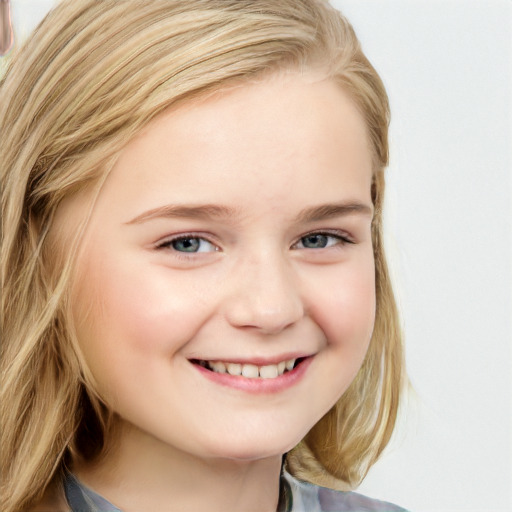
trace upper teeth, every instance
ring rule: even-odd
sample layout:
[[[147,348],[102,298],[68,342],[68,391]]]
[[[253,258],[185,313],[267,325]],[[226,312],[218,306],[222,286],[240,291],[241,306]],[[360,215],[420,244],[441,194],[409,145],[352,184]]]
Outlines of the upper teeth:
[[[247,378],[257,378],[270,379],[278,377],[288,370],[292,370],[294,367],[296,359],[291,359],[275,364],[260,366],[251,364],[231,363],[216,361],[209,361],[201,362],[203,366],[205,366],[217,373],[227,373],[234,376],[243,376]]]

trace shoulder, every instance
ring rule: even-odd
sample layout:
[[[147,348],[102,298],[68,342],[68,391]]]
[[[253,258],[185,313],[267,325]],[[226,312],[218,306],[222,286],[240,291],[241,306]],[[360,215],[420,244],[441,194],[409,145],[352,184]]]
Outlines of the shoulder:
[[[407,512],[406,510],[394,504],[371,498],[355,492],[348,492],[338,491],[319,486],[306,482],[297,479],[285,472],[284,476],[290,487],[292,505],[289,512],[382,512]]]
[[[322,512],[339,512],[343,511],[358,512],[407,512],[404,508],[398,506],[391,503],[375,499],[353,492],[342,492],[324,488],[319,488],[318,493],[319,501]]]

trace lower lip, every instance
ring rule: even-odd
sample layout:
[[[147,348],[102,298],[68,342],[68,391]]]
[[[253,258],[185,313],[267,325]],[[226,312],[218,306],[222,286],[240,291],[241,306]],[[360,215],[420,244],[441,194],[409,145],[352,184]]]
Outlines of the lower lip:
[[[217,373],[207,369],[197,364],[192,364],[201,374],[213,382],[228,387],[255,394],[268,394],[280,392],[295,385],[302,379],[313,359],[313,355],[306,358],[297,366],[292,370],[272,379],[254,378],[248,378],[241,376],[235,376],[225,373]]]

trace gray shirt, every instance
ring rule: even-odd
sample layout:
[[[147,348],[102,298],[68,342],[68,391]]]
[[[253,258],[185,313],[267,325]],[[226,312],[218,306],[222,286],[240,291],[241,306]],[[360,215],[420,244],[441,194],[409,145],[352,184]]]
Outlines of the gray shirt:
[[[298,480],[285,471],[282,476],[281,485],[282,490],[280,499],[279,512],[406,512],[405,509],[389,503],[373,499],[354,492],[346,492],[336,491]],[[72,512],[122,512],[122,511],[79,481],[74,475],[68,473],[64,482],[65,494]]]

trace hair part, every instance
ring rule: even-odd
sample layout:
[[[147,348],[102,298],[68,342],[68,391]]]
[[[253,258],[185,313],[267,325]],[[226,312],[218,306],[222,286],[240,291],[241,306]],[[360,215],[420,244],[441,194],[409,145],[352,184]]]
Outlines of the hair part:
[[[96,392],[94,383],[77,346],[69,311],[69,288],[80,232],[62,248],[53,235],[55,214],[65,199],[106,178],[122,148],[156,116],[173,105],[282,69],[321,70],[349,94],[365,118],[374,159],[372,194],[375,210],[372,230],[375,259],[377,309],[374,333],[363,365],[347,392],[287,456],[288,469],[301,479],[339,489],[350,489],[359,483],[389,441],[395,423],[403,379],[403,353],[398,316],[385,259],[382,238],[383,171],[388,162],[389,105],[382,81],[364,55],[350,23],[323,0],[154,0],[150,1],[102,0],[65,0],[49,13],[24,46],[15,52],[0,86],[0,117],[2,177],[2,237],[3,323],[1,408],[3,459],[2,502],[5,512],[16,512],[37,501],[51,482],[59,478],[72,457],[97,457],[104,451],[106,438],[113,424],[113,415]]]

